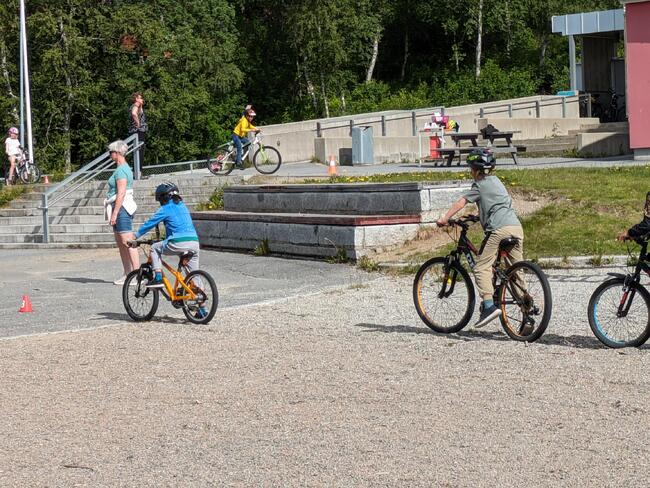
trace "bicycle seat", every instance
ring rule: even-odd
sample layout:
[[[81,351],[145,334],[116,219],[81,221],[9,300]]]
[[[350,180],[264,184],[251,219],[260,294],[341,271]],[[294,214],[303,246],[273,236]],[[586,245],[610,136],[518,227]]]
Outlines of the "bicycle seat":
[[[183,265],[187,265],[189,262],[197,253],[193,251],[188,251],[179,256],[179,262]]]
[[[518,244],[519,240],[518,238],[514,236],[510,236],[501,240],[499,244],[499,251],[507,252],[508,253]]]

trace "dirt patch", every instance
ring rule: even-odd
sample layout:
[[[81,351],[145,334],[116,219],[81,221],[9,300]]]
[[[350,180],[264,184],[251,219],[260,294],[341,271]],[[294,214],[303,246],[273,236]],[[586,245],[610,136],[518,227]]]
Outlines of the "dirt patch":
[[[372,260],[382,263],[400,263],[421,262],[423,255],[430,254],[451,242],[455,231],[449,228],[441,229],[432,224],[423,227],[415,238],[398,247],[386,249],[369,256]],[[514,210],[521,217],[529,215],[548,205],[553,199],[547,196],[526,192],[511,192]],[[476,209],[467,211],[468,214],[475,213]]]

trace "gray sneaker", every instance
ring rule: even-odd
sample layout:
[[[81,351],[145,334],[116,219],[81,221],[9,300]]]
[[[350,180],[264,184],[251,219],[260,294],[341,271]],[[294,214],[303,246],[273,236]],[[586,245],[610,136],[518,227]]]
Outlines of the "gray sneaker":
[[[113,284],[116,285],[120,286],[124,285],[126,279],[126,275],[124,275],[114,281]]]
[[[502,312],[500,309],[493,305],[490,307],[485,309],[481,306],[480,318],[475,324],[475,328],[480,328],[486,325],[493,320],[500,316]]]

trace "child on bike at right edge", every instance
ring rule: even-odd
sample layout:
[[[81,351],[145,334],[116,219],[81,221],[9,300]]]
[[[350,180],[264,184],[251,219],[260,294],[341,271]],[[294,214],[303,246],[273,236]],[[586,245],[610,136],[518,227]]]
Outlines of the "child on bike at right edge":
[[[14,182],[14,177],[16,162],[21,153],[20,141],[18,140],[19,130],[15,127],[8,128],[8,136],[5,141],[5,149],[9,162],[9,169],[6,176],[6,185],[10,185]]]
[[[480,221],[485,233],[485,237],[479,250],[474,270],[475,279],[479,294],[482,300],[480,317],[474,327],[482,327],[501,315],[501,310],[495,306],[493,299],[494,290],[492,280],[492,267],[497,257],[499,244],[503,238],[513,237],[517,238],[517,243],[509,253],[508,265],[523,260],[523,244],[524,236],[521,224],[512,207],[512,200],[507,190],[499,178],[491,174],[497,164],[491,151],[485,150],[476,150],[468,155],[467,160],[474,181],[471,188],[460,199],[456,201],[444,216],[436,222],[440,226],[445,226],[451,217],[464,208],[467,203],[476,203],[478,208]]]
[[[644,209],[644,216],[643,220],[629,229],[623,232],[617,236],[617,240],[624,241],[630,239],[635,240],[639,239],[649,234],[650,234],[650,191],[646,195],[646,199]]]

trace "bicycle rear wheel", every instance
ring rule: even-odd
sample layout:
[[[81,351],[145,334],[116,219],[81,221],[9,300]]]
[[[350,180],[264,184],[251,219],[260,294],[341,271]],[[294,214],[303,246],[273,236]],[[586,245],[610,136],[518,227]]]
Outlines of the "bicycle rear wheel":
[[[25,183],[29,183],[33,184],[38,182],[41,177],[41,172],[38,166],[34,164],[27,164],[23,169],[20,174],[21,180]]]
[[[186,276],[185,281],[187,285],[196,295],[196,299],[183,299],[183,312],[189,321],[196,324],[206,324],[210,322],[215,315],[218,305],[218,292],[216,284],[213,278],[206,272],[202,270],[196,270],[191,272]],[[181,293],[185,294],[187,293],[184,289]]]
[[[131,271],[127,276],[122,289],[122,295],[123,303],[128,314],[134,321],[147,321],[151,319],[157,310],[159,303],[159,293],[157,289],[148,289],[146,286],[149,282],[142,269]]]
[[[273,174],[280,168],[282,161],[281,155],[278,150],[271,146],[260,146],[255,153],[253,157],[253,164],[258,171],[263,174]]]
[[[230,174],[234,168],[234,162],[232,158],[233,150],[228,151],[226,148],[219,148],[210,155],[206,160],[206,166],[212,174],[219,176],[225,176]]]
[[[650,336],[650,294],[641,285],[634,283],[624,288],[625,278],[618,277],[606,281],[597,287],[590,299],[588,307],[588,319],[591,330],[602,343],[611,348],[636,347],[645,343]]]
[[[546,276],[536,264],[526,261],[520,261],[509,267],[506,271],[507,277],[501,285],[498,291],[498,303],[502,312],[500,319],[503,327],[508,336],[515,340],[529,342],[537,340],[545,331],[550,320],[552,309],[552,300],[551,289]]]
[[[442,333],[450,333],[457,332],[467,325],[473,313],[475,305],[475,293],[473,284],[465,269],[455,264],[447,264],[447,259],[443,257],[436,257],[429,260],[422,265],[416,274],[413,286],[413,300],[418,314],[425,324],[433,330]]]

